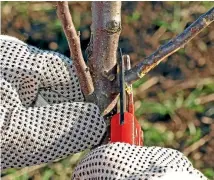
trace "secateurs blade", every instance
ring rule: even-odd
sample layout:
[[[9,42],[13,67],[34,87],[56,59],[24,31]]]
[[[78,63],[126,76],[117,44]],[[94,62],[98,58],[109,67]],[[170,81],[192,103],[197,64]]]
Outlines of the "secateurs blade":
[[[133,98],[132,85],[130,84],[125,84],[124,75],[125,68],[124,65],[126,62],[126,69],[130,69],[130,60],[129,56],[122,56],[122,52],[120,48],[119,59],[119,75],[120,95],[120,102],[119,100],[120,106],[120,112],[114,115],[111,120],[111,134],[110,138],[112,143],[115,142],[123,142],[136,145],[143,145],[142,134],[141,126],[134,115],[134,107]]]

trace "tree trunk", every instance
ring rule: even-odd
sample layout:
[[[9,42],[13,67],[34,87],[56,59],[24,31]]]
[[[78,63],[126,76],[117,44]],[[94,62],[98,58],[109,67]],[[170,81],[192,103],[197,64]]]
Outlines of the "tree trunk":
[[[98,105],[102,113],[112,101],[115,97],[114,89],[115,81],[117,80],[116,76],[116,72],[117,52],[119,38],[121,30],[121,1],[114,2],[110,2],[104,1],[102,2],[92,2],[92,17],[91,34],[91,38],[89,46],[87,50],[88,56],[89,67],[92,77],[94,85],[94,91],[93,95],[89,97],[91,101]]]

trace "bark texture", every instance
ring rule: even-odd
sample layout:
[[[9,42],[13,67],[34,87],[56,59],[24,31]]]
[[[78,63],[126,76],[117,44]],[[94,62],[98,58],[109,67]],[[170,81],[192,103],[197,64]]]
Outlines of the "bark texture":
[[[59,1],[61,2],[57,2],[57,13],[58,17],[60,20],[68,42],[70,51],[70,54],[73,60],[77,73],[80,83],[81,89],[84,95],[86,96],[93,93],[94,89],[92,79],[88,68],[85,63],[82,53],[81,48],[79,35],[77,33],[75,29],[69,9],[67,1]]]
[[[121,30],[121,2],[117,1],[118,2],[112,2],[104,1],[102,2],[92,2],[92,17],[91,34],[92,32],[90,44],[88,48],[88,53],[89,65],[94,85],[94,91],[93,96],[90,97],[92,102],[96,103],[104,114],[108,113],[107,109],[111,110],[113,108],[108,108],[106,107],[113,101],[113,104],[109,105],[112,107],[117,102],[112,100],[115,99],[114,88],[115,82],[117,78],[116,73],[117,51],[119,38]]]

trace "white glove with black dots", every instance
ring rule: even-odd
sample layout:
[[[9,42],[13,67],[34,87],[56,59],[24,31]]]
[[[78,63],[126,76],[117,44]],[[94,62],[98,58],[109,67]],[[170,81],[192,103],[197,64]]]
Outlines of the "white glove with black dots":
[[[46,162],[50,162],[54,160],[83,150],[98,144],[105,132],[106,126],[102,117],[100,116],[98,107],[94,104],[82,102],[84,99],[80,89],[79,82],[70,59],[57,53],[49,51],[44,51],[28,45],[17,39],[7,36],[0,36],[1,80],[1,102],[0,106],[1,144],[1,168],[18,167],[40,164]],[[79,164],[75,169],[73,176],[73,180],[90,180],[94,179],[121,180],[181,180],[206,180],[205,176],[200,172],[196,170],[184,155],[176,150],[158,147],[143,147],[131,145],[123,143],[114,143],[101,146],[91,151]],[[39,103],[34,101],[39,98]]]
[[[106,180],[207,180],[207,178],[200,172],[194,168],[189,160],[180,152],[176,150],[166,148],[156,147],[144,147],[126,144],[127,143],[114,143],[101,146],[93,150],[88,154],[86,156],[77,166],[73,174],[73,180],[90,180],[95,179]]]
[[[1,84],[0,88],[1,92],[0,113],[1,143],[1,168],[4,169],[10,167],[20,167],[50,162],[54,160],[83,150],[91,147],[99,143],[105,131],[106,126],[104,120],[100,115],[98,107],[91,103],[86,103],[81,92],[79,82],[73,65],[70,59],[58,53],[50,51],[44,51],[34,47],[30,46],[15,38],[7,36],[0,36],[0,52]],[[39,107],[35,101],[37,97],[40,93],[40,101],[43,105]]]

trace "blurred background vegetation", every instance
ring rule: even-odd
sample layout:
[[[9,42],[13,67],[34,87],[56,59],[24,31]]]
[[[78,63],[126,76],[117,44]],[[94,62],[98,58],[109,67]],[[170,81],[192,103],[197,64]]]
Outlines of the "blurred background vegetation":
[[[194,166],[205,174],[210,179],[214,179],[214,125],[213,121],[214,117],[214,44],[214,22],[187,45],[173,55],[168,58],[145,77],[135,83],[134,87],[136,114],[142,126],[144,133],[145,145],[150,146],[154,145],[173,148],[181,151],[193,162]],[[162,44],[184,30],[188,25],[213,6],[213,2],[122,2],[122,31],[119,44],[122,49],[131,56],[132,64],[134,64],[150,54]],[[69,56],[69,52],[68,45],[55,11],[55,4],[51,2],[2,2],[1,10],[2,16],[1,33],[14,36],[30,44],[40,48],[53,50]],[[58,179],[63,180],[70,179],[73,169],[76,164],[87,151],[85,151],[55,162],[48,164],[20,169],[9,169],[2,172],[1,175],[2,179],[13,179],[17,180],[34,179],[39,180]],[[85,50],[90,38],[91,10],[91,2],[71,2],[69,3],[75,26],[81,33],[82,50]]]

